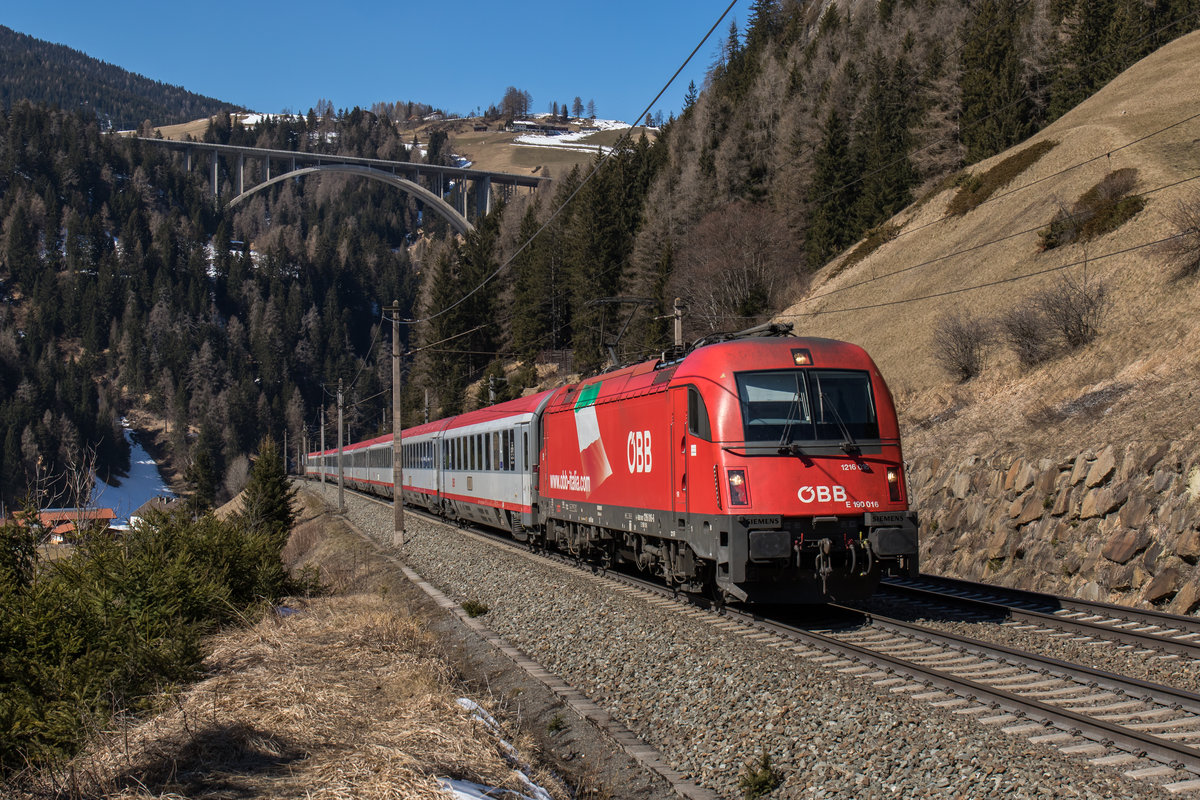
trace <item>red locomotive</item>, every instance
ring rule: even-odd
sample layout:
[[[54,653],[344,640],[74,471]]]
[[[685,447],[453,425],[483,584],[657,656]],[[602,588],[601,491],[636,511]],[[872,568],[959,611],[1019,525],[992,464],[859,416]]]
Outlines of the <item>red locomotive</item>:
[[[811,603],[862,598],[873,592],[881,574],[916,574],[918,555],[916,514],[908,509],[897,420],[890,392],[870,357],[857,345],[832,340],[791,337],[790,326],[769,325],[751,332],[702,340],[676,360],[651,360],[556,389],[403,431],[404,500],[452,518],[468,519],[510,530],[516,539],[559,549],[607,565],[625,563],[656,574],[682,590],[710,592],[719,599],[772,603]],[[345,474],[349,484],[392,495],[391,436],[352,446]],[[336,475],[336,451],[310,454],[307,473]]]

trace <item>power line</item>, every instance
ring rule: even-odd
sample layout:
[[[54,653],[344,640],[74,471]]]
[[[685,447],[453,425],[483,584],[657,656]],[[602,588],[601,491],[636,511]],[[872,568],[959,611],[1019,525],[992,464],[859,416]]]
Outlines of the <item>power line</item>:
[[[414,325],[436,319],[462,304],[494,279],[509,266],[516,257],[521,253],[546,230],[579,193],[595,176],[614,153],[620,152],[632,134],[635,125],[631,125],[610,150],[597,160],[593,168],[529,239],[524,242],[495,270],[459,299],[448,306],[422,319],[410,320],[402,324]],[[736,4],[737,0],[732,0],[722,14],[660,90],[635,120],[643,120],[649,112],[710,37]]]
[[[824,194],[814,198],[814,202],[819,202],[839,192],[863,182],[867,178],[872,177],[915,155],[942,144],[955,142],[954,136],[943,136],[897,158],[838,187],[831,189]],[[1040,93],[1064,81],[1064,78],[1060,77],[1042,84],[1037,91],[1030,90],[1008,103],[975,120],[967,128],[958,127],[960,141],[962,131],[981,125],[1002,113],[1023,102],[1034,99]],[[1130,44],[1136,44],[1176,26],[1192,17],[1200,18],[1200,12],[1193,12],[1144,35]],[[1102,63],[1105,59],[1101,57],[1081,66],[1077,72],[1081,73]],[[1014,7],[1014,15],[1021,7]],[[956,49],[964,49],[965,43]]]
[[[877,309],[944,297],[1015,282],[1059,271],[1124,254],[1148,247],[1159,245],[1186,235],[1184,232],[1170,236],[1096,256],[1086,256],[1080,260],[1019,275],[964,287],[959,287],[912,298],[907,298],[836,309],[777,315],[788,318],[813,317],[821,315]]]
[[[804,299],[799,302],[809,302],[863,286],[921,268],[953,257],[962,255],[1021,236],[1029,234],[1045,228],[1045,223],[1039,225],[979,243],[902,268],[830,290]],[[1153,194],[1199,179],[1199,174],[1140,192],[1140,197]],[[1066,219],[1073,219],[1084,216],[1086,212],[1067,215]]]

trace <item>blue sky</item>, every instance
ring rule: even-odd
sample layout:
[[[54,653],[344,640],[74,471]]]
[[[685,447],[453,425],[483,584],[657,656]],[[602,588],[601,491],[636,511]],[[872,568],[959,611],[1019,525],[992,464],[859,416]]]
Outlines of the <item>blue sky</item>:
[[[150,78],[262,112],[304,111],[326,98],[337,108],[367,107],[378,101],[410,100],[429,103],[463,115],[499,102],[508,85],[530,92],[534,111],[549,111],[550,102],[595,101],[598,117],[630,120],[645,107],[727,7],[729,0],[524,0],[508,3],[478,0],[401,2],[228,2],[187,3],[138,0],[71,0],[6,3],[0,23],[33,37],[65,45]],[[690,79],[699,86],[730,24],[727,18],[654,110],[678,113]],[[740,0],[731,13],[743,25],[750,0]]]

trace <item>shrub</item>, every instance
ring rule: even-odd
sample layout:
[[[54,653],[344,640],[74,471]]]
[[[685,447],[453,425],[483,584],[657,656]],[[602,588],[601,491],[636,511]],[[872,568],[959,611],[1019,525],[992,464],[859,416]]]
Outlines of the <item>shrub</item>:
[[[467,600],[460,605],[470,618],[478,617],[484,615],[490,610],[487,605],[474,600]]]
[[[870,230],[865,237],[846,257],[838,267],[837,274],[860,262],[884,244],[896,238],[900,232],[900,226],[892,224],[884,224]]]
[[[979,174],[964,173],[955,181],[959,189],[951,200],[946,213],[953,215],[964,215],[980,205],[1030,167],[1058,144],[1055,140],[1044,140],[1023,149],[999,162],[989,169]]]
[[[1161,248],[1169,263],[1175,266],[1175,279],[1180,280],[1200,274],[1200,195],[1193,195],[1191,198],[1179,201],[1175,209],[1167,215],[1176,232],[1173,237],[1162,244]]]
[[[1045,314],[1042,312],[1034,298],[1027,298],[997,320],[996,326],[1001,336],[1013,351],[1020,363],[1027,367],[1034,366],[1048,359],[1054,352],[1054,333]]]
[[[1110,173],[1080,197],[1069,210],[1061,208],[1049,226],[1039,232],[1042,250],[1046,250],[1080,241],[1088,241],[1115,230],[1126,221],[1141,211],[1144,206],[1144,199],[1139,195],[1131,194],[1136,183],[1137,169],[1125,168]]]
[[[1065,273],[1054,286],[1038,299],[1038,305],[1049,326],[1069,349],[1078,348],[1092,341],[1099,332],[1101,321],[1108,304],[1106,283],[1089,277],[1086,270],[1079,279]]]
[[[739,788],[743,789],[745,800],[755,800],[768,794],[782,784],[783,776],[773,766],[769,755],[764,748],[757,759],[745,765],[739,777]]]
[[[221,623],[232,621],[252,606],[277,599],[286,582],[276,535],[246,529],[208,514],[195,521],[186,515],[157,513],[136,525],[119,540],[98,535],[84,540],[71,556],[38,566],[31,581],[21,583],[11,568],[0,573],[0,762],[0,774],[72,753],[91,724],[100,724],[112,713],[143,708],[152,693],[193,677],[202,657],[201,637]]]
[[[938,322],[933,335],[933,346],[935,357],[943,368],[953,377],[962,383],[981,373],[986,348],[992,338],[989,328],[983,321],[954,310],[942,316]]]

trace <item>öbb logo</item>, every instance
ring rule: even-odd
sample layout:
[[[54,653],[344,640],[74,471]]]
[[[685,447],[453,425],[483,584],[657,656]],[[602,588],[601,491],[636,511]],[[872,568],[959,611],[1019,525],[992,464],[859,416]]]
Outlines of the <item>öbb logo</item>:
[[[815,502],[828,502],[832,501],[843,502],[847,499],[845,488],[839,485],[831,486],[806,486],[799,488],[798,497],[801,502],[807,504]]]
[[[652,470],[651,437],[650,431],[630,431],[627,440],[627,463],[630,473],[648,473]]]

